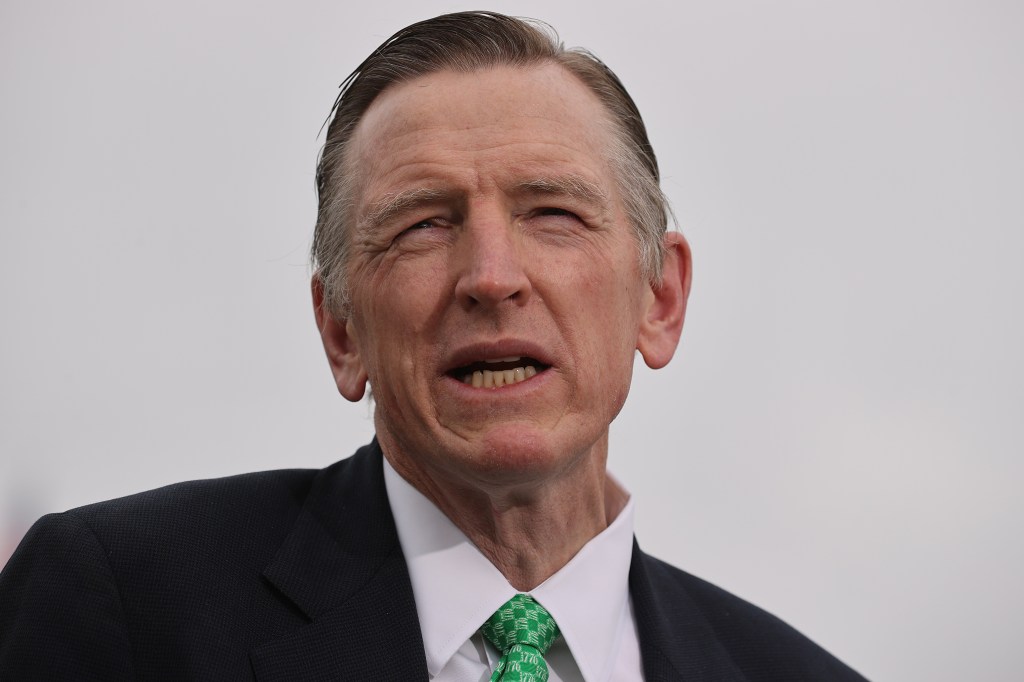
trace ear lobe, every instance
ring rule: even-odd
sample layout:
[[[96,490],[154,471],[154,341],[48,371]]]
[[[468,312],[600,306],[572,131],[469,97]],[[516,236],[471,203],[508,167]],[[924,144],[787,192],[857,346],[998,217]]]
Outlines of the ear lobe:
[[[690,248],[682,234],[677,232],[667,232],[664,237],[665,251],[661,284],[651,286],[651,292],[647,297],[647,303],[641,323],[637,347],[649,368],[659,369],[668,364],[675,352],[680,338],[690,291],[692,268]]]
[[[349,320],[345,318],[336,318],[329,309],[324,299],[323,285],[319,276],[314,274],[311,285],[315,317],[325,351],[339,392],[349,401],[356,402],[362,398],[365,392],[367,381],[367,374],[362,362],[357,343]]]

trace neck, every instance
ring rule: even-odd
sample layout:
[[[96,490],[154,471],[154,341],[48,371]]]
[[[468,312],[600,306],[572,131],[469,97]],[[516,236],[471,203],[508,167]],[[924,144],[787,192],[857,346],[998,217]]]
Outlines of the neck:
[[[628,495],[606,475],[607,434],[566,471],[536,480],[518,480],[507,485],[474,479],[472,475],[455,476],[427,471],[416,465],[416,460],[386,448],[385,454],[397,472],[430,500],[466,535],[518,591],[532,590],[564,566],[587,542],[606,528],[626,504]]]

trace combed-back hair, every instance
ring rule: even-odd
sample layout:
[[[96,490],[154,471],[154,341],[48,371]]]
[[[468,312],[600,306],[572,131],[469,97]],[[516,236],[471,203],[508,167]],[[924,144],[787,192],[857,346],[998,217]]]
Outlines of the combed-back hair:
[[[374,100],[389,87],[440,71],[470,72],[498,66],[527,67],[547,63],[559,64],[590,89],[604,106],[613,132],[610,148],[604,151],[616,174],[623,205],[635,233],[641,270],[653,282],[660,281],[663,256],[663,235],[667,227],[669,208],[659,184],[658,164],[639,111],[617,76],[593,54],[581,48],[565,49],[552,27],[542,22],[489,12],[461,12],[443,15],[407,26],[386,40],[344,80],[330,116],[316,174],[318,213],[311,250],[313,269],[322,282],[325,304],[334,316],[346,316],[349,302],[346,266],[349,253],[355,168],[345,162],[348,148],[357,125]]]

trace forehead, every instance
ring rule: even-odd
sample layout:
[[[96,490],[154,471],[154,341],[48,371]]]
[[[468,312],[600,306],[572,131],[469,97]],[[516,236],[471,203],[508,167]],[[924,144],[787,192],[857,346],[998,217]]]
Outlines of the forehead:
[[[465,185],[468,189],[560,174],[582,175],[612,191],[609,157],[612,128],[602,104],[592,92],[570,72],[554,62],[525,67],[496,67],[469,72],[439,71],[389,88],[374,101],[358,124],[351,143],[348,168],[353,177],[357,208],[371,194],[396,190],[397,185],[427,181]]]

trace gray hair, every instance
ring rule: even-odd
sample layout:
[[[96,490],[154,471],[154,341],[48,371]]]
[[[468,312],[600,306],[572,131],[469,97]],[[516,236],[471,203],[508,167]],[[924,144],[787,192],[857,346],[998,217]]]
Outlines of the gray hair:
[[[580,48],[565,49],[552,28],[541,22],[486,12],[461,12],[436,17],[408,26],[390,37],[344,80],[328,121],[325,143],[319,158],[316,175],[318,213],[311,250],[312,265],[323,286],[324,304],[334,316],[345,315],[349,304],[346,268],[350,244],[348,224],[354,201],[352,170],[346,164],[346,153],[357,125],[374,100],[388,87],[444,70],[467,72],[497,66],[529,66],[549,62],[561,65],[594,93],[605,108],[615,136],[607,155],[615,172],[625,212],[634,230],[642,274],[652,282],[660,281],[664,251],[663,240],[670,210],[660,186],[657,161],[638,108],[616,75],[592,53]]]

